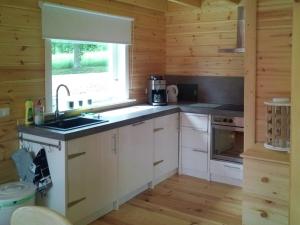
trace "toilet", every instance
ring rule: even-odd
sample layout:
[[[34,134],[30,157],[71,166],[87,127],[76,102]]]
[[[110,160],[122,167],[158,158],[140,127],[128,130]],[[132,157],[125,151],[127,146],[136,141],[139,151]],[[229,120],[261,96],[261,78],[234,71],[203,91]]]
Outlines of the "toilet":
[[[0,186],[0,225],[9,225],[10,223],[10,219],[13,212],[18,208],[25,206],[35,205],[35,192],[36,188],[33,184],[24,182],[11,182],[13,183],[8,183],[1,185]]]

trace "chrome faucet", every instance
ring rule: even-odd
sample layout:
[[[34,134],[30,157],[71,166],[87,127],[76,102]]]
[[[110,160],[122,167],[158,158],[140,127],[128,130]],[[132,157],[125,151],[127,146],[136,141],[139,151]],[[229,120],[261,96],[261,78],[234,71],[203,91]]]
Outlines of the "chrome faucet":
[[[70,92],[67,86],[63,84],[61,84],[57,87],[56,92],[56,106],[55,115],[55,119],[58,120],[60,116],[60,114],[58,104],[58,96],[59,90],[62,86],[63,87],[67,90],[68,96],[70,96]]]

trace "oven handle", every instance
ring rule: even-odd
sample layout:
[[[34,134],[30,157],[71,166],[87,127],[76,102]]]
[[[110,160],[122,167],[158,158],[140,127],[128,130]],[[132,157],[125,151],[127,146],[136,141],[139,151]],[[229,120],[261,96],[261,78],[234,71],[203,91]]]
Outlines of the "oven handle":
[[[220,129],[224,130],[235,131],[244,132],[244,128],[238,127],[232,127],[228,126],[216,125],[212,124],[212,128]]]

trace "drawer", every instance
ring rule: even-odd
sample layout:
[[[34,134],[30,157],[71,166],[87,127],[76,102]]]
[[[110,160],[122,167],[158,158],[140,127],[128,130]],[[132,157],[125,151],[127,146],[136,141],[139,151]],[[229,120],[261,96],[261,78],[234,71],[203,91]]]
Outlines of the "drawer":
[[[279,201],[280,200],[275,201],[267,200],[269,199],[264,199],[258,196],[250,195],[244,195],[243,202],[243,224],[248,225],[288,225],[289,217],[289,207],[287,202]]]
[[[209,171],[208,170],[208,153],[204,151],[194,149],[190,148],[182,147],[182,168],[194,171],[205,172]]]
[[[202,132],[197,130],[193,128],[186,127],[182,127],[181,132],[181,146],[195,149],[200,150],[207,152],[208,150],[208,133]]]
[[[194,128],[195,129],[206,132],[208,131],[208,127],[209,119],[208,115],[199,114],[187,113],[181,113],[181,126],[190,127]]]
[[[221,176],[230,177],[230,178],[242,180],[243,178],[243,166],[239,164],[235,164],[227,162],[212,160],[210,162],[210,171],[213,175],[214,174]]]
[[[244,159],[244,183],[243,187],[245,192],[257,194],[266,197],[279,200],[288,201],[289,197],[289,166],[281,164],[252,159]]]

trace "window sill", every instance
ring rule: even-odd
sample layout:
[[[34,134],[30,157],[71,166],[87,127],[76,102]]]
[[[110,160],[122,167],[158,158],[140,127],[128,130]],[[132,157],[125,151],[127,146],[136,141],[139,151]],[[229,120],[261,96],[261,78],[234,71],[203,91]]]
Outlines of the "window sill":
[[[93,113],[106,111],[120,108],[134,105],[138,102],[137,101],[136,99],[126,99],[128,100],[123,100],[111,102],[110,104],[106,104],[102,106],[100,105],[94,107],[88,108],[83,108],[71,110],[63,111],[61,112],[64,113],[65,117],[69,117],[81,115],[83,113],[91,112]],[[46,120],[50,120],[53,119],[54,115],[54,113],[48,113],[44,116],[46,116]]]

